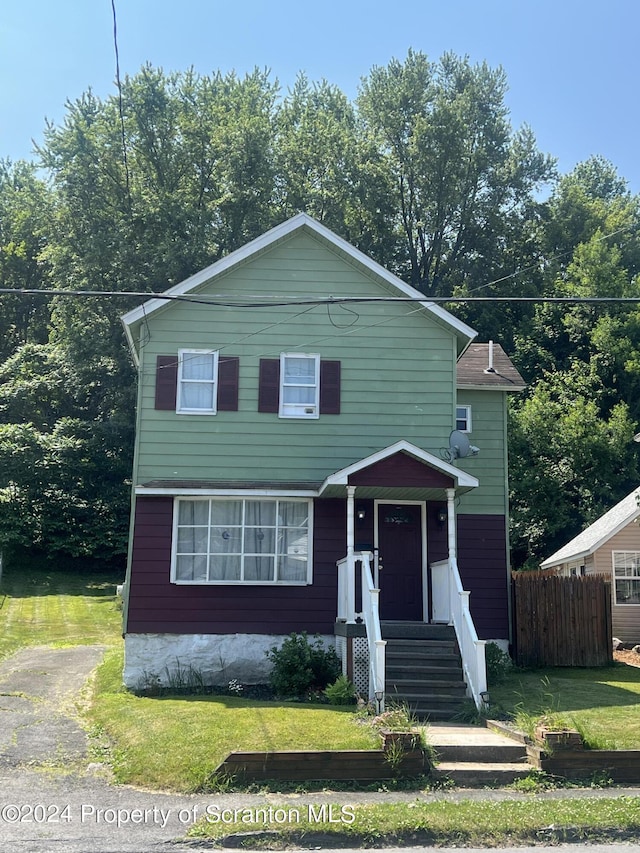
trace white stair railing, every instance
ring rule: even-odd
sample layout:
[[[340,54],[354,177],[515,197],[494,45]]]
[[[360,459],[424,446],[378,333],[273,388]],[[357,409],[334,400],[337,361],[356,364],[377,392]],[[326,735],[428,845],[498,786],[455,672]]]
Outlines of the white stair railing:
[[[483,707],[487,689],[485,651],[486,641],[479,639],[469,608],[469,592],[464,590],[455,557],[432,565],[432,583],[438,582],[438,589],[433,589],[433,595],[440,603],[439,617],[453,625],[460,650],[468,694],[472,697],[478,710]]]
[[[379,613],[379,596],[380,590],[374,586],[370,552],[362,552],[359,556],[361,563],[362,613],[366,629],[369,654],[369,701],[376,701],[378,713],[384,711],[386,641],[382,640]]]
[[[385,673],[385,653],[386,641],[382,640],[379,613],[379,589],[375,587],[372,569],[372,552],[357,552],[352,555],[348,555],[337,563],[338,573],[338,598],[337,619],[348,623],[363,622],[365,626],[368,647],[369,667],[369,701],[376,701],[378,711],[384,711]],[[361,612],[356,611],[355,591],[356,587],[356,563],[360,563],[361,579]]]

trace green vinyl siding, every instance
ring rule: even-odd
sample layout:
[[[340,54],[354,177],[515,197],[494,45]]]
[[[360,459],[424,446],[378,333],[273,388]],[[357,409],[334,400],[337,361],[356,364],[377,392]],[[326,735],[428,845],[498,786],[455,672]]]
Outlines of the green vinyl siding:
[[[320,482],[328,475],[403,438],[436,455],[447,445],[455,403],[455,335],[430,313],[412,303],[391,304],[371,303],[342,306],[297,305],[239,308],[172,302],[137,326],[140,358],[140,419],[138,437],[136,482],[192,480],[292,482]],[[297,233],[200,288],[200,293],[215,294],[230,301],[253,296],[307,297],[389,295],[388,287],[309,235]],[[220,350],[221,355],[239,356],[239,411],[206,416],[154,410],[156,356],[177,354],[180,348]],[[312,419],[287,419],[257,411],[259,361],[264,358],[278,358],[282,352],[319,353],[321,358],[341,361],[341,413]]]
[[[479,480],[480,488],[461,496],[459,509],[461,513],[484,513],[507,514],[507,489],[506,484],[507,472],[506,441],[506,392],[486,389],[474,391],[468,390],[459,390],[457,405],[471,405],[472,423],[472,430],[469,434],[470,443],[480,449],[478,455],[459,460],[457,465]]]

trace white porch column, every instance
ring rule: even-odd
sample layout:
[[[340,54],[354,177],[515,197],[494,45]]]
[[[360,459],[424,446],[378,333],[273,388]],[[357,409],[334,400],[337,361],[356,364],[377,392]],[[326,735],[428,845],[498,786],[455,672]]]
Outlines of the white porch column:
[[[350,557],[354,555],[355,531],[355,503],[354,499],[356,487],[354,486],[347,486],[347,556]]]
[[[355,490],[355,486],[347,486],[347,553],[346,557],[347,571],[347,591],[349,615],[349,621],[355,621],[356,587],[354,551],[355,529],[355,504],[354,500]]]
[[[447,519],[448,541],[448,553],[449,559],[457,559],[456,548],[457,550],[456,529],[455,504],[455,489],[446,489],[447,503]]]

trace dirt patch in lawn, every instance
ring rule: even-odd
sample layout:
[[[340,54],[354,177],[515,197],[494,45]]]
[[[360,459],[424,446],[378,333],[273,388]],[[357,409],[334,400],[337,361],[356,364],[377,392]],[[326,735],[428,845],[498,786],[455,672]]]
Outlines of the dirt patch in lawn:
[[[619,650],[613,652],[614,661],[636,667],[640,667],[640,654],[631,650]]]

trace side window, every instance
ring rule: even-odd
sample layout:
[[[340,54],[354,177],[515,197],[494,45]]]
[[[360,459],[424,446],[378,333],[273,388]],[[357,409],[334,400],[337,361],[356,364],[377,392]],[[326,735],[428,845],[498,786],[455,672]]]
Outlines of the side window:
[[[460,406],[456,406],[456,430],[463,432],[472,432],[471,406],[465,405]]]
[[[297,418],[319,418],[320,362],[320,355],[292,354],[282,354],[280,361],[280,373],[279,416]]]
[[[217,389],[218,351],[186,350],[179,350],[178,357],[178,378],[177,411],[189,413],[215,414],[217,410]]]
[[[612,551],[614,578],[615,604],[620,605],[640,605],[640,552],[620,551]]]

